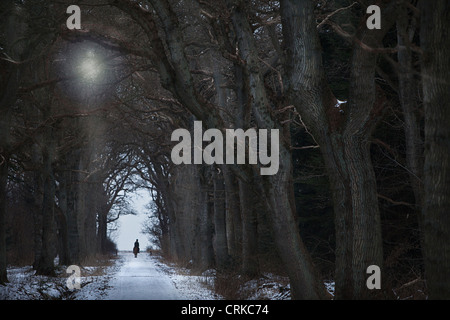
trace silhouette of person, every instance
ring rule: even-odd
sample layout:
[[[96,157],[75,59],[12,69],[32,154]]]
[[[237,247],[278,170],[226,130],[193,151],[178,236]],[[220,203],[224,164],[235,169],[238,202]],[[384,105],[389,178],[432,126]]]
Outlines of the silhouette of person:
[[[135,258],[137,258],[137,254],[138,254],[140,250],[139,249],[139,243],[137,238],[134,244],[133,252],[135,256]]]

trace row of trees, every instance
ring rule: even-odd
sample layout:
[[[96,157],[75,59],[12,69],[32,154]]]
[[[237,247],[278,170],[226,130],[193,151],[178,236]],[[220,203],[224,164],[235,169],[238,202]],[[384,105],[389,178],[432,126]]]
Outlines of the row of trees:
[[[2,4],[2,102],[1,149],[2,153],[1,232],[1,283],[7,282],[6,267],[7,256],[10,262],[32,262],[37,274],[52,275],[55,269],[54,260],[57,255],[61,265],[79,264],[99,253],[106,253],[115,248],[108,236],[108,224],[117,220],[120,215],[133,213],[128,204],[127,193],[133,189],[132,178],[136,166],[132,150],[123,146],[120,138],[125,136],[118,125],[119,117],[118,103],[107,93],[109,89],[120,90],[116,85],[120,82],[117,65],[124,63],[122,57],[112,57],[112,53],[93,44],[72,43],[63,39],[60,24],[64,17],[65,7],[52,5],[44,6],[38,1],[28,1],[22,5],[8,0]],[[85,58],[85,52],[102,52],[110,55],[103,83],[93,83],[92,79],[79,72],[79,65]]]
[[[0,281],[6,281],[6,218],[13,212],[31,211],[35,222],[33,232],[35,269],[42,274],[51,274],[56,250],[62,263],[73,263],[105,249],[107,226],[114,213],[124,213],[126,192],[137,185],[151,189],[153,222],[149,227],[164,253],[172,259],[191,262],[200,270],[215,266],[221,272],[232,268],[249,276],[256,276],[270,264],[277,264],[290,279],[293,299],[324,299],[323,272],[330,272],[336,283],[335,298],[343,299],[380,297],[380,291],[366,289],[367,266],[380,265],[383,278],[406,270],[390,261],[397,255],[398,260],[415,254],[423,261],[430,298],[450,297],[448,241],[450,224],[445,214],[449,193],[448,128],[449,48],[444,39],[449,22],[448,2],[386,1],[378,4],[381,8],[381,29],[368,30],[366,26],[366,1],[235,1],[146,1],[110,0],[82,6],[82,31],[65,29],[64,3],[39,6],[31,0],[21,4],[5,2],[2,43],[2,77],[0,137],[2,159],[0,177]],[[170,133],[179,127],[193,130],[193,120],[201,120],[205,128],[280,129],[280,163],[277,175],[261,177],[258,165],[173,165],[170,159],[171,146]],[[80,51],[101,57],[102,70],[87,76],[75,72]],[[400,231],[403,243],[418,245],[417,251],[388,246]],[[414,264],[421,278],[421,262]]]

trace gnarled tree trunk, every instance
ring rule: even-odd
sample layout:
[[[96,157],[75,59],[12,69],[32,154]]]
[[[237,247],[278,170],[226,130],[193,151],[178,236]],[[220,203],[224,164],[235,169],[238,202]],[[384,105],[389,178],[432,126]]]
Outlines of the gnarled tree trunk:
[[[340,110],[336,109],[337,100],[331,91],[326,79],[322,61],[322,53],[314,16],[314,2],[309,0],[299,1],[281,1],[283,29],[286,49],[285,63],[286,85],[289,98],[320,145],[328,173],[334,202],[336,237],[336,298],[353,299],[369,297],[371,293],[366,286],[366,268],[373,264],[381,266],[383,260],[380,221],[378,205],[376,180],[370,157],[369,138],[383,108],[383,96],[377,92],[374,81],[377,55],[377,48],[381,47],[383,37],[393,22],[394,10],[391,6],[382,13],[382,30],[369,30],[362,28],[355,36],[353,55],[351,63],[350,95],[346,107]]]

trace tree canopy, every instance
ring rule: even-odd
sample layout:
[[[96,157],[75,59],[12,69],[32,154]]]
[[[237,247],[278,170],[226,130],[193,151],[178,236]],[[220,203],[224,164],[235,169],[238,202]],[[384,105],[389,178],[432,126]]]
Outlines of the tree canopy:
[[[449,1],[388,0],[384,1],[314,0],[203,1],[195,0],[94,0],[68,9],[70,1],[7,0],[0,5],[0,283],[7,282],[7,263],[32,263],[38,274],[53,275],[56,255],[61,265],[82,264],[85,259],[114,249],[107,230],[121,215],[134,213],[128,204],[128,195],[139,188],[148,188],[151,199],[146,230],[166,257],[202,270],[214,267],[223,274],[233,272],[253,277],[269,270],[289,276],[292,299],[328,299],[323,280],[335,280],[334,299],[397,299],[403,295],[439,299],[450,299],[450,222],[446,211],[450,206],[449,124],[450,118],[450,45],[446,37],[450,22]],[[369,266],[379,266],[382,279],[381,289],[371,289],[367,284]],[[228,157],[229,151],[241,154],[243,161]],[[192,143],[177,145],[182,137],[192,137]],[[276,170],[268,170],[268,160],[276,161]],[[195,157],[203,151],[203,161],[195,162]]]

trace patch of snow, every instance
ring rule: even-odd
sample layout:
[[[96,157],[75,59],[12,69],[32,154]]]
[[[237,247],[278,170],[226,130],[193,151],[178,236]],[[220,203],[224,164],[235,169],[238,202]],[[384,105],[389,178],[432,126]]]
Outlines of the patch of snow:
[[[250,280],[244,283],[240,290],[240,293],[242,297],[247,300],[291,300],[290,292],[290,288],[289,279],[286,277],[284,277],[270,273],[265,273],[261,278],[255,279]]]
[[[204,272],[200,275],[193,275],[189,269],[185,268],[180,268],[172,264],[167,264],[163,262],[161,258],[157,256],[152,257],[158,269],[167,274],[172,281],[182,297],[186,300],[221,300],[224,298],[214,292],[213,287],[214,286],[215,270],[211,269]]]
[[[81,275],[81,288],[77,290],[73,290],[72,294],[70,298],[74,300],[102,300],[106,297],[107,291],[110,287],[110,282],[114,277],[116,273],[120,268],[122,261],[118,259],[114,264],[110,266],[104,267],[100,274],[98,274],[98,267],[86,267],[82,268]]]
[[[123,277],[123,266],[128,260],[122,254],[109,266],[87,266],[81,267],[81,289],[68,290],[66,283],[69,274],[65,274],[66,266],[57,267],[57,277],[36,276],[32,266],[20,267],[8,267],[8,283],[4,286],[0,286],[0,300],[102,300],[109,299],[117,284],[117,280]],[[213,300],[222,298],[214,293],[212,288],[215,271],[211,270],[199,276],[191,275],[188,269],[182,269],[162,263],[160,258],[156,256],[149,256],[145,253],[138,258],[142,259],[143,264],[148,263],[153,273],[149,275],[138,274],[129,278],[137,279],[142,276],[156,279],[168,276],[167,277],[174,290],[173,295],[186,300]],[[132,260],[134,264],[140,261]]]
[[[335,282],[332,280],[326,280],[328,281],[324,281],[324,284],[328,292],[329,293],[333,296],[334,296],[335,286]]]
[[[66,293],[65,278],[37,276],[31,266],[24,267],[12,267],[8,268],[8,278],[9,282],[4,286],[0,286],[0,300],[55,300],[62,299]]]
[[[67,288],[66,282],[69,275],[65,273],[66,268],[62,266],[57,268],[57,277],[37,276],[31,266],[21,267],[8,267],[8,274],[9,283],[5,286],[0,286],[0,300],[102,300],[109,299],[111,292],[115,290],[118,280],[123,277],[123,268],[131,261],[122,254],[117,259],[113,259],[111,264],[107,266],[89,266],[81,267],[81,288],[72,291]],[[148,264],[151,268],[151,274],[145,277],[166,277],[173,285],[174,295],[183,300],[223,300],[223,297],[214,292],[214,284],[216,277],[216,270],[210,269],[196,275],[189,268],[182,268],[164,261],[158,256],[142,256],[148,254],[144,252],[141,256],[142,262],[131,260],[135,263]],[[240,289],[239,296],[247,300],[291,300],[289,278],[265,272],[260,278],[243,282]],[[327,291],[334,296],[334,281],[324,281]],[[131,278],[144,277],[141,273]]]

